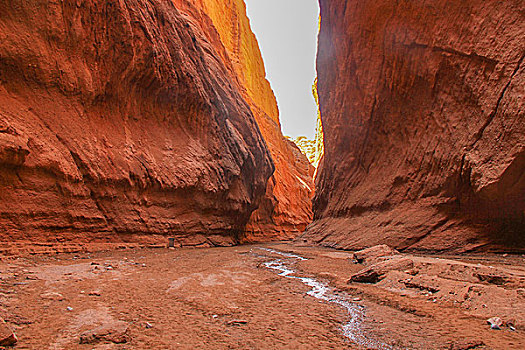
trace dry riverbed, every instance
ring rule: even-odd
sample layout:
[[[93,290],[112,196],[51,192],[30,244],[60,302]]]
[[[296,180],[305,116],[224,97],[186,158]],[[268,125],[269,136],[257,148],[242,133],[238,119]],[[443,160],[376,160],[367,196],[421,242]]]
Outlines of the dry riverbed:
[[[385,271],[384,260],[355,263],[353,253],[285,244],[219,248],[185,249],[138,249],[93,253],[47,255],[3,259],[0,263],[0,314],[19,337],[14,349],[367,349],[525,349],[525,330],[521,319],[525,300],[521,278],[525,273],[523,256],[474,256],[462,261],[455,257],[411,257],[412,265],[406,267],[406,256],[385,259],[399,268]],[[373,276],[377,269],[381,277],[368,283],[347,281],[360,272]],[[502,317],[501,330],[492,330],[486,322],[487,316]],[[479,280],[469,280],[471,267]],[[457,290],[457,283],[464,284],[465,288]]]

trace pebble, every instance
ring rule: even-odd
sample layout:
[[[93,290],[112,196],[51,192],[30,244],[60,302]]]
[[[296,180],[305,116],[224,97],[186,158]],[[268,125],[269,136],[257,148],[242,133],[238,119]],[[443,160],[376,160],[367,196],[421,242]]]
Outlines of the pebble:
[[[48,292],[40,295],[40,296],[42,299],[53,300],[61,301],[65,299],[64,298],[62,294],[55,292]]]
[[[147,322],[146,321],[145,326],[147,329],[153,328],[153,325],[151,323]]]
[[[68,306],[66,309],[68,311],[73,311],[73,308]]]
[[[503,321],[498,317],[493,317],[489,319],[488,318],[487,322],[491,327],[491,329],[498,330],[500,330],[503,323]]]
[[[237,325],[246,324],[249,322],[246,320],[232,320],[226,323],[229,325]]]

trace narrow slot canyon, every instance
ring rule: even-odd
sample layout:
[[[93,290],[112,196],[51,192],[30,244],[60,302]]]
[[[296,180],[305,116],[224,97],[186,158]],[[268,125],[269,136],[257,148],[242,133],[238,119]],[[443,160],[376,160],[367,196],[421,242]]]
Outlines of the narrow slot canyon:
[[[40,349],[525,349],[525,24],[525,5],[521,0],[444,2],[328,0],[122,0],[32,1],[0,0],[0,348]]]

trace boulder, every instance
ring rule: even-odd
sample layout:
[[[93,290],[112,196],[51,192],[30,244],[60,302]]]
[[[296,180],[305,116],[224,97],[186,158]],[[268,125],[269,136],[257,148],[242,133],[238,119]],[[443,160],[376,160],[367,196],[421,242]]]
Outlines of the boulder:
[[[383,279],[386,274],[391,271],[396,270],[402,271],[412,269],[414,266],[414,261],[410,258],[402,257],[395,258],[376,263],[366,268],[351,276],[349,283],[355,282],[368,283],[376,283]]]
[[[400,254],[397,250],[393,249],[387,245],[379,245],[355,252],[353,255],[354,260],[360,263],[365,263],[369,264],[374,262],[381,258],[389,257]]]

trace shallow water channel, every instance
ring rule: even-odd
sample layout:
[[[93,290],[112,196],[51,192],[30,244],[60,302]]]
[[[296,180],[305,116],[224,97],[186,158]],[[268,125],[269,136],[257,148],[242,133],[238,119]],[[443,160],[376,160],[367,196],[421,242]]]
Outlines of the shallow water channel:
[[[335,304],[347,310],[350,320],[346,323],[342,325],[342,332],[349,340],[368,349],[392,349],[392,347],[373,339],[364,332],[362,326],[366,316],[366,312],[365,307],[352,301],[352,297],[348,294],[337,291],[326,283],[318,281],[314,278],[301,276],[294,270],[293,265],[298,262],[308,260],[307,258],[291,253],[284,252],[273,249],[261,247],[257,249],[271,253],[283,257],[277,259],[266,256],[265,257],[274,259],[263,263],[266,268],[276,271],[278,275],[285,278],[296,279],[300,281],[311,288],[306,294],[326,302]]]

